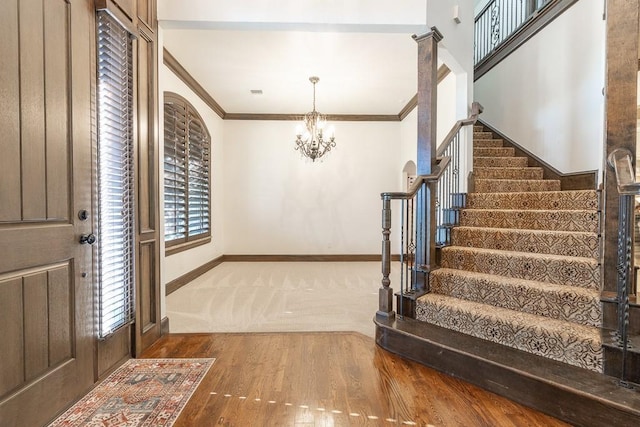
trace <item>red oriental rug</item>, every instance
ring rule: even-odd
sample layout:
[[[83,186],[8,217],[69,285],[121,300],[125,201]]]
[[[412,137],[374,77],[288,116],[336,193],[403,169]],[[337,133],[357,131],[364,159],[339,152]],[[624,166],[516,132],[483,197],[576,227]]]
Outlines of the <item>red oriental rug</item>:
[[[172,426],[189,399],[216,359],[131,359],[115,371],[78,402],[52,423],[48,427],[115,427]]]

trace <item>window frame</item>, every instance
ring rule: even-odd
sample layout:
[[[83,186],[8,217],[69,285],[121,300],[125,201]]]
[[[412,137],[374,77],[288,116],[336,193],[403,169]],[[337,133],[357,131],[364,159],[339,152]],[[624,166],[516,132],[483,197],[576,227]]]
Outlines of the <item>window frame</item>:
[[[164,149],[163,164],[163,187],[164,191],[163,202],[163,210],[164,232],[163,237],[165,244],[165,255],[170,255],[212,242],[211,234],[211,210],[211,150],[212,143],[209,131],[204,120],[195,107],[188,100],[176,93],[165,90],[163,105],[164,109],[163,118],[163,145]],[[185,122],[182,127],[184,134],[184,159],[185,171],[184,175],[185,231],[184,237],[167,240],[167,184],[167,134],[166,124],[167,118],[167,104],[174,104],[184,109],[184,116]],[[207,224],[206,232],[193,235],[189,235],[189,222],[192,211],[189,207],[189,201],[190,175],[192,171],[190,164],[190,139],[191,125],[193,121],[198,122],[202,130],[206,156],[204,160],[206,164],[207,187],[206,192],[207,201],[206,205],[207,215],[205,219]],[[174,164],[178,161],[174,158]],[[176,141],[171,141],[174,145]],[[175,119],[175,116],[169,118]]]

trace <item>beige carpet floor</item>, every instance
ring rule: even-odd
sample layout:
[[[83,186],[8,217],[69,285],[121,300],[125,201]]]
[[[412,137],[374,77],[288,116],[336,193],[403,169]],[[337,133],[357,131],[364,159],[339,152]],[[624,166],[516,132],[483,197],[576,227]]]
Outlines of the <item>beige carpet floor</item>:
[[[354,331],[373,337],[375,333],[373,318],[378,307],[378,291],[381,279],[381,263],[375,262],[225,262],[168,296],[166,302],[171,332],[277,332],[300,331]],[[392,282],[397,290],[399,273],[398,262],[392,269]]]

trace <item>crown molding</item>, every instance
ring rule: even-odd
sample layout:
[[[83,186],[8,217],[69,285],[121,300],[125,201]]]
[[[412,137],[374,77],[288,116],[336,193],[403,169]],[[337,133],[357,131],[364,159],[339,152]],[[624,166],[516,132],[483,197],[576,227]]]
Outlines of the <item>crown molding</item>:
[[[227,113],[215,100],[188,72],[168,50],[164,47],[163,52],[163,63],[181,80],[195,93],[223,120],[299,121],[305,114],[292,114],[294,113],[280,114],[248,113]],[[386,115],[364,114],[326,114],[327,120],[334,121],[356,121],[379,122],[397,122],[401,121],[410,114],[417,105],[417,93],[403,108],[397,115],[393,114]],[[444,64],[438,68],[437,79],[438,84],[447,77],[451,70]]]
[[[166,48],[163,48],[163,63],[195,93],[221,118],[224,119],[227,114],[225,111],[201,85],[188,72]]]

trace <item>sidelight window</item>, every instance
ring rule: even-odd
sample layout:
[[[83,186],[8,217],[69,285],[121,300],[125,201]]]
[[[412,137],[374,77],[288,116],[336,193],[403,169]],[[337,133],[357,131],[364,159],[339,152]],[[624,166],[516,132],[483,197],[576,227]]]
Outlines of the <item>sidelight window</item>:
[[[134,285],[133,256],[134,229],[133,134],[133,80],[132,39],[130,33],[124,28],[106,11],[99,11],[97,17],[97,105],[98,119],[97,123],[98,143],[97,157],[98,165],[98,272],[99,279],[98,292],[99,337],[104,338],[134,320]]]
[[[203,121],[193,106],[180,96],[172,93],[165,93],[164,112],[164,203],[165,239],[167,248],[176,247],[191,247],[190,243],[196,244],[210,240],[210,137]]]

